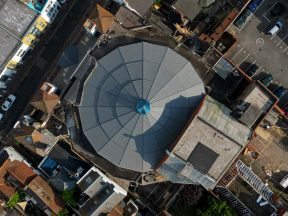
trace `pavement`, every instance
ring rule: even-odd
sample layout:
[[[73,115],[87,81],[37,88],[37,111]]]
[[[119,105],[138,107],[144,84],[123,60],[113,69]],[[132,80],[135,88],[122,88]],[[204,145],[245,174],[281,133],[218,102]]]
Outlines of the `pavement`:
[[[261,79],[266,73],[270,73],[275,77],[274,86],[272,85],[272,89],[279,85],[282,85],[288,87],[288,78],[287,73],[288,63],[287,59],[288,53],[288,33],[287,22],[285,21],[288,10],[288,2],[284,0],[263,0],[262,4],[257,9],[253,16],[249,20],[240,30],[233,24],[228,30],[237,37],[238,41],[232,49],[225,54],[227,58],[242,69],[245,70],[252,64],[257,64],[259,68],[253,77],[253,79]],[[286,8],[285,14],[278,18],[272,19],[269,12],[277,2],[281,2]],[[278,19],[283,21],[284,26],[276,35],[272,36],[265,35],[264,33],[268,26],[272,26]]]
[[[16,80],[6,93],[7,95],[13,93],[17,98],[13,105],[5,114],[4,118],[0,124],[0,133],[1,137],[5,137],[10,131],[24,110],[32,96],[49,74],[54,66],[56,61],[66,45],[80,28],[82,28],[82,23],[79,21],[82,20],[89,9],[93,8],[91,2],[87,0],[77,0],[73,1],[70,1],[71,6],[66,11],[62,11],[61,16],[57,16],[55,22],[51,27],[53,30],[45,34],[39,44],[35,48],[24,64],[19,69],[18,74],[22,76],[14,79]],[[56,27],[55,24],[59,24]]]
[[[275,193],[279,194],[288,202],[288,191],[281,187],[279,183],[288,173],[288,155],[287,128],[288,130],[287,123],[280,119],[276,125],[267,130],[260,126],[256,128],[255,132],[256,136],[252,139],[250,145],[255,147],[255,149],[259,154],[258,158],[254,160],[252,158],[249,163],[249,164],[254,172],[265,182],[266,180],[269,185],[269,188]],[[286,128],[282,126],[286,124]]]

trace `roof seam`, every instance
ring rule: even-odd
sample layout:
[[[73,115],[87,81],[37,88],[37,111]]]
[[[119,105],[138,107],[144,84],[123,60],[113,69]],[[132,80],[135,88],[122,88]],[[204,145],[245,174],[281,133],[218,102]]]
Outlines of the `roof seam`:
[[[133,81],[133,80],[130,74],[126,64],[124,60],[123,56],[120,50],[118,49],[120,48],[117,48],[119,53],[120,53],[120,55],[124,64],[129,76],[131,81]],[[137,92],[138,98],[139,96],[137,90],[133,82],[131,83],[133,84],[136,94]]]
[[[169,47],[166,47],[166,51],[165,51],[161,60],[159,63],[159,65],[156,73],[153,80],[151,86],[150,84],[150,88],[146,98],[144,99],[147,100],[150,94],[151,90],[153,86],[157,76],[163,60],[166,55],[168,48]]]
[[[107,138],[108,136],[109,140],[104,144],[103,145],[101,148],[97,149],[97,152],[101,151],[102,148],[111,140],[112,140],[113,137],[116,137],[114,136],[120,132],[118,131],[122,131],[121,130],[122,129],[126,126],[124,125],[127,125],[132,118],[136,115],[138,114],[136,113],[122,126],[124,127],[120,128],[121,129],[117,131],[110,139],[108,135]],[[106,132],[105,133],[106,135]]]
[[[103,65],[99,62],[98,62],[107,73],[108,74],[109,74],[103,83],[100,88],[99,88],[88,83],[86,84],[92,86],[93,86],[93,87],[102,91],[102,87],[108,78],[110,77],[117,83],[118,83],[119,86],[122,87],[122,86],[118,81],[113,75],[113,74],[117,69],[121,68],[121,66],[125,65],[125,67],[130,78],[132,80],[129,73],[125,63],[124,60],[122,65],[118,67],[113,69],[112,71],[108,72]],[[123,88],[120,88],[121,90],[124,89],[125,92],[132,96],[127,90]],[[136,94],[137,94],[137,93],[136,89],[134,89]],[[103,91],[107,92],[111,93],[108,91],[103,90]],[[120,54],[120,51],[119,52]]]
[[[119,165],[122,163],[122,158],[123,160],[124,155],[127,150],[128,145],[133,134],[135,129],[140,117],[140,113],[139,115],[136,122],[135,123],[135,124],[132,131],[131,135],[128,140],[127,143],[126,147],[122,155],[120,160]]]
[[[161,88],[156,92],[157,93],[153,95],[149,100],[150,102],[165,86],[175,77],[176,77],[177,74],[178,76],[178,72],[184,67],[191,62],[187,61],[186,64],[185,63],[182,67],[181,66],[177,72],[175,72],[175,73]]]
[[[98,126],[100,126],[101,123],[102,124],[104,124],[109,122],[115,119],[114,117],[113,119],[105,120],[107,121],[100,122],[100,121],[98,118],[100,125],[99,123],[99,125],[95,125],[85,129],[83,129],[83,131],[87,131]],[[126,115],[132,112],[128,112],[124,114],[122,114],[118,117],[121,117]],[[123,127],[123,124],[121,122],[120,123]]]
[[[184,92],[195,87],[199,86],[200,85],[204,85],[201,83],[198,84],[192,87],[190,87],[186,89],[184,89],[184,90],[168,96],[166,98],[174,96],[175,95],[179,94],[180,93]],[[160,99],[153,102],[151,102],[151,105],[164,99],[166,99],[164,98],[160,98]],[[151,100],[153,99],[152,97]]]

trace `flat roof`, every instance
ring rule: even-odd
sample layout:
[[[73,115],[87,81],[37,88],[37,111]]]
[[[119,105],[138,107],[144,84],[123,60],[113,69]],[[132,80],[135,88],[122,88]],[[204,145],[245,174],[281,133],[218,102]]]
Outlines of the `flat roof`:
[[[244,101],[248,103],[252,104],[257,107],[264,112],[268,112],[273,105],[274,104],[270,96],[269,96],[265,93],[256,85],[252,84],[252,85],[254,88],[253,89],[247,97],[246,97]]]
[[[17,46],[20,45],[20,42],[14,37],[0,28],[0,67],[4,64],[6,60],[12,53]]]
[[[0,0],[0,68],[4,64],[7,58],[15,51],[16,47],[20,45],[21,39],[36,17],[37,13],[30,9],[25,5],[20,3],[15,0]]]
[[[191,123],[175,148],[173,153],[186,161],[190,162],[198,170],[203,174],[211,177],[216,180],[217,180],[245,145],[249,136],[251,135],[251,131],[245,126],[230,117],[231,110],[207,95],[197,117]]]
[[[5,4],[3,0],[1,5],[0,12],[0,26],[20,38],[21,38],[26,31],[37,16],[37,13],[29,8],[23,4],[20,3],[15,0],[6,0]]]
[[[199,4],[199,0],[178,0],[174,5],[177,10],[181,12],[184,16],[186,16],[192,21],[198,14],[202,9],[200,5]]]
[[[86,162],[84,161],[73,152],[72,151],[69,145],[63,141],[58,141],[49,152],[48,156],[56,162],[62,166],[63,166],[71,171],[75,171],[76,172],[79,167],[82,167],[84,169],[83,174],[89,170],[90,169],[90,165]]]
[[[223,57],[221,57],[216,63],[213,67],[212,70],[214,70],[218,75],[224,79],[226,79],[230,73],[234,70],[234,66]]]

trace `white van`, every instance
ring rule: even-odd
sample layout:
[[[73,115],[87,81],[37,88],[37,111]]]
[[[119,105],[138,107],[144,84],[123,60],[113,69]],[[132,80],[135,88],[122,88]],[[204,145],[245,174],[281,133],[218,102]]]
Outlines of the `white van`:
[[[267,35],[271,35],[272,36],[276,34],[283,26],[283,23],[281,21],[277,21],[275,25],[270,28],[267,32]]]

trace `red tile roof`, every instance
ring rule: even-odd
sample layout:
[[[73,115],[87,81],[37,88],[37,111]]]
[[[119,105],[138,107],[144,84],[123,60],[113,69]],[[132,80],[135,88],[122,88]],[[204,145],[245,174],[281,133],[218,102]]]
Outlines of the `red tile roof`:
[[[42,177],[38,176],[32,180],[28,186],[28,187],[34,194],[38,196],[38,198],[42,200],[54,213],[58,214],[65,205],[64,201],[59,197],[51,187]]]
[[[1,197],[1,193],[6,199],[9,199],[15,194],[16,190],[12,187],[5,184],[0,184],[0,195]]]
[[[12,161],[12,162],[8,168],[7,166],[7,172],[19,181],[23,186],[28,184],[31,180],[37,176],[37,174],[27,165],[23,162],[16,161]]]

